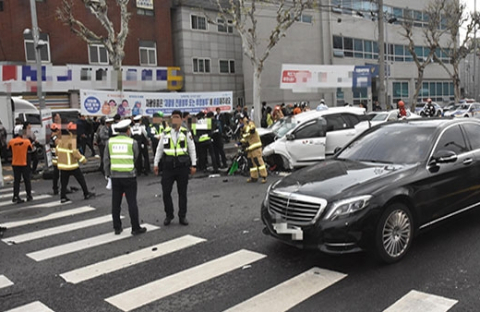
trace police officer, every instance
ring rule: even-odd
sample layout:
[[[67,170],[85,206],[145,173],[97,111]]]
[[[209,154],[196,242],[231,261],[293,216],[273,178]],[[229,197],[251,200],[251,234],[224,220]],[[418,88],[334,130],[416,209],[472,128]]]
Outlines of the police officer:
[[[196,156],[195,145],[191,135],[185,127],[182,127],[182,112],[178,110],[174,110],[171,116],[171,127],[167,127],[161,137],[155,156],[154,164],[158,163],[162,158],[163,162],[163,167],[162,186],[164,206],[166,217],[163,225],[168,226],[174,218],[174,209],[171,194],[174,182],[177,181],[177,188],[179,199],[179,211],[178,215],[180,224],[185,225],[189,224],[186,218],[187,208],[187,189],[189,174],[193,175],[196,171]],[[159,167],[155,165],[154,170],[155,174],[158,175]]]
[[[435,115],[436,110],[434,105],[433,104],[431,99],[429,98],[425,106],[424,112],[426,117],[434,117]]]
[[[267,179],[267,174],[266,167],[263,160],[262,155],[262,146],[260,138],[258,132],[256,131],[255,124],[251,121],[245,116],[241,121],[244,126],[242,130],[242,138],[241,140],[242,144],[247,145],[246,150],[249,163],[250,171],[250,178],[246,181],[249,183],[258,181],[259,173],[262,178],[262,183],[266,183]]]
[[[18,125],[14,127],[14,138],[9,141],[8,145],[8,149],[10,149],[12,154],[12,166],[14,174],[14,189],[12,201],[14,203],[21,203],[25,201],[19,197],[20,182],[22,177],[24,181],[27,197],[27,201],[31,201],[33,199],[31,195],[31,191],[30,168],[27,163],[27,155],[28,151],[32,150],[32,145],[29,139],[25,138],[27,129],[26,130],[26,126]]]
[[[67,127],[67,129],[70,133],[70,137],[63,137],[57,141],[56,151],[57,159],[57,167],[60,172],[61,188],[60,197],[61,195],[61,204],[70,201],[70,199],[66,197],[66,193],[70,175],[73,175],[82,188],[84,195],[84,199],[88,199],[96,195],[88,190],[85,179],[79,167],[79,162],[86,163],[87,159],[73,145],[75,139],[73,134],[76,130],[76,124],[70,122]]]
[[[139,175],[143,172],[146,176],[150,171],[150,167],[148,153],[148,135],[145,127],[142,123],[142,115],[138,115],[134,117],[134,124],[131,130],[132,135],[133,139],[137,142],[141,156],[136,160],[136,168]]]
[[[207,152],[209,153],[212,161],[212,165],[215,173],[219,172],[216,158],[214,153],[212,141],[211,136],[213,128],[212,122],[212,118],[205,118],[205,112],[200,112],[197,116],[197,121],[192,124],[192,131],[195,138],[196,148],[197,146],[198,152],[199,170],[207,171],[208,161],[207,156]]]
[[[57,164],[56,148],[58,140],[61,138],[61,126],[55,123],[51,124],[51,133],[50,144],[52,157],[53,171],[53,192],[54,196],[59,194],[58,181],[60,176]]]
[[[131,138],[130,120],[123,120],[114,125],[117,136],[110,138],[105,149],[104,156],[104,167],[106,175],[111,178],[112,184],[112,214],[114,233],[118,236],[123,230],[120,216],[122,197],[124,193],[127,201],[132,229],[130,234],[135,235],[145,233],[147,229],[140,226],[137,202],[137,183],[136,176],[135,161],[139,156],[138,142]]]
[[[157,112],[153,114],[152,122],[150,125],[150,132],[149,136],[151,140],[152,144],[152,151],[154,155],[158,146],[159,140],[159,139],[164,130],[165,129],[164,124],[162,117],[163,117],[163,112]]]

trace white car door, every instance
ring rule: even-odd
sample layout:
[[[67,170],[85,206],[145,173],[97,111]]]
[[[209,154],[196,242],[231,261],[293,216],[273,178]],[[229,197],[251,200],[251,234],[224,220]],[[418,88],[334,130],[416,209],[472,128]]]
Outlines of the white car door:
[[[348,120],[343,118],[341,114],[323,115],[327,122],[326,147],[325,151],[326,155],[330,155],[334,154],[336,148],[341,148],[352,139],[355,137],[356,133],[355,129]]]
[[[296,129],[291,133],[286,135],[286,148],[295,166],[304,165],[321,160],[325,158],[325,144],[326,122],[322,117],[305,123]]]

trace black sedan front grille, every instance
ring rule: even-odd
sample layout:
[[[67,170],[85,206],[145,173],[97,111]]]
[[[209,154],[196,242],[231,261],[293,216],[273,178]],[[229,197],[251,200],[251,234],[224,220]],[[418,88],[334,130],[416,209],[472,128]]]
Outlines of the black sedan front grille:
[[[269,210],[278,217],[283,220],[293,224],[304,225],[313,223],[318,215],[322,212],[328,202],[324,199],[291,193],[283,193],[271,192],[269,196]]]

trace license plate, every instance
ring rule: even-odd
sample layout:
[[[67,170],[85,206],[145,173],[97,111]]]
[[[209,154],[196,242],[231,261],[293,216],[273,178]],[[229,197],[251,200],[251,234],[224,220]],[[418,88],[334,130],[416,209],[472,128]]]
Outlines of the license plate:
[[[292,238],[292,240],[303,240],[303,232],[301,228],[296,226],[289,225],[286,223],[275,223],[277,224],[273,224],[273,228],[277,234],[290,234]]]

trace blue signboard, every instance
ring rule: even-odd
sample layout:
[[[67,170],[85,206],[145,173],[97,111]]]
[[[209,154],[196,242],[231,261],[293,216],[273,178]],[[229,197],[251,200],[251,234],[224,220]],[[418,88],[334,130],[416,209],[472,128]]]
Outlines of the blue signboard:
[[[379,66],[377,65],[365,65],[363,66],[355,66],[354,68],[353,75],[352,88],[364,88],[371,87],[372,76],[373,77],[377,77],[379,72]]]

